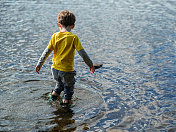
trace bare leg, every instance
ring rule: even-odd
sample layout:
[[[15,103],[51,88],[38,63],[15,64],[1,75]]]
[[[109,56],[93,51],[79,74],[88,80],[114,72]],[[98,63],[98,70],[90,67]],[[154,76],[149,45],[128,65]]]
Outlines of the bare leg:
[[[52,95],[56,96],[60,96],[54,91],[53,90]]]
[[[63,99],[63,101],[62,99],[63,103],[67,104],[68,102],[69,104],[69,100]]]

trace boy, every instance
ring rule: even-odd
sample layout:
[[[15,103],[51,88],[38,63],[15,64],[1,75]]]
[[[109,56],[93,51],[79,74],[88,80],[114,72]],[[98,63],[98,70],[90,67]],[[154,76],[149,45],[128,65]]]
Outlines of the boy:
[[[52,97],[51,95],[52,100],[55,100],[59,96],[62,91],[64,91],[64,98],[62,101],[63,104],[68,104],[72,98],[74,91],[75,78],[73,77],[76,75],[76,71],[74,71],[74,62],[75,48],[79,54],[83,59],[85,63],[89,66],[91,74],[95,72],[95,69],[92,62],[80,43],[79,39],[76,35],[71,33],[70,31],[74,28],[76,19],[74,14],[69,11],[65,10],[61,12],[60,12],[57,17],[57,24],[60,30],[61,31],[53,34],[49,43],[47,47],[44,51],[39,60],[35,69],[38,74],[41,68],[45,61],[52,51],[54,51],[53,56],[52,63],[53,61],[52,68],[52,73],[56,82],[56,86],[52,93]]]

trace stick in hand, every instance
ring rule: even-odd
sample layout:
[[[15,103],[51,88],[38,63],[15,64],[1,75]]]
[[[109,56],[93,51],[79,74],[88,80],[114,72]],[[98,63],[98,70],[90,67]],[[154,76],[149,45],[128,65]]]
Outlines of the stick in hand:
[[[104,65],[102,64],[95,64],[93,65],[95,69],[98,69],[102,67]]]

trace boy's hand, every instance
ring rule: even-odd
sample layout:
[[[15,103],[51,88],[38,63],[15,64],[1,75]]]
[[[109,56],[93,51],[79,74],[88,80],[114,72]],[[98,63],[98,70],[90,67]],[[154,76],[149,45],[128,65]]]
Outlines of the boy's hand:
[[[41,68],[40,66],[36,66],[35,69],[38,74],[39,74],[39,72]]]
[[[94,66],[93,66],[89,68],[92,75],[95,71],[95,70]]]

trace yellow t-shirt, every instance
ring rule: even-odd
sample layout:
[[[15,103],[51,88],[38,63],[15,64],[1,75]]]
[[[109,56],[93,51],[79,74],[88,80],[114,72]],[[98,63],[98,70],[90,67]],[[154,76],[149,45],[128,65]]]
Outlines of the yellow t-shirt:
[[[53,60],[52,68],[54,68],[61,71],[68,72],[74,71],[74,60],[75,50],[76,48],[77,52],[83,49],[83,48],[80,42],[78,37],[70,32],[58,32],[54,34],[53,34],[49,43],[47,47],[48,49],[53,50],[54,50],[53,57],[52,62]]]

